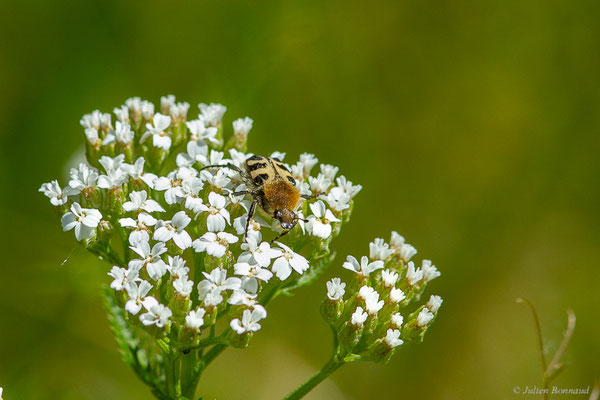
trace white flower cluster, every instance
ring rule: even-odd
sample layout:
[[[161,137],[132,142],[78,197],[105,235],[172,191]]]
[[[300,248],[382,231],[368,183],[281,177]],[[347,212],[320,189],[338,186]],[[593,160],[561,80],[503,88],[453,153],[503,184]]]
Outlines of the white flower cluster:
[[[304,194],[319,194],[318,198],[303,201],[296,212],[304,220],[279,242],[267,242],[281,232],[278,221],[268,224],[271,216],[264,214],[247,221],[252,198],[232,194],[246,189],[238,172],[228,168],[201,169],[207,165],[233,165],[243,169],[251,153],[244,152],[246,138],[253,124],[250,117],[233,121],[233,132],[228,139],[224,133],[222,119],[226,108],[218,104],[200,104],[197,118],[188,122],[189,103],[177,103],[173,95],[161,98],[159,111],[148,101],[133,97],[114,110],[114,116],[96,111],[82,117],[81,124],[85,129],[87,162],[71,169],[69,183],[63,188],[55,180],[39,188],[60,211],[63,231],[74,230],[76,239],[92,252],[114,264],[109,274],[118,303],[123,307],[129,320],[156,335],[168,335],[173,342],[185,345],[199,343],[201,332],[222,317],[227,318],[231,332],[240,335],[260,330],[260,321],[268,315],[260,302],[263,291],[289,279],[296,279],[310,268],[310,260],[297,252],[302,247],[306,254],[316,254],[310,248],[323,250],[349,218],[352,199],[362,189],[338,174],[338,167],[322,164],[317,177],[309,174],[318,161],[313,154],[302,154],[299,161],[288,167],[297,181],[295,186]],[[272,154],[283,161],[285,153]]]
[[[430,260],[423,260],[420,269],[409,259],[417,253],[414,247],[405,243],[404,238],[396,232],[392,232],[390,244],[379,238],[369,244],[369,257],[363,256],[359,261],[350,254],[342,267],[353,272],[354,276],[349,286],[352,290],[347,292],[345,283],[339,278],[334,278],[327,283],[327,298],[322,307],[323,315],[336,331],[340,345],[338,356],[342,358],[350,354],[356,354],[370,360],[380,360],[390,355],[393,349],[407,341],[422,340],[426,330],[435,317],[443,300],[438,296],[432,295],[426,305],[420,307],[407,317],[407,322],[399,310],[419,300],[428,282],[438,277],[440,273]]]

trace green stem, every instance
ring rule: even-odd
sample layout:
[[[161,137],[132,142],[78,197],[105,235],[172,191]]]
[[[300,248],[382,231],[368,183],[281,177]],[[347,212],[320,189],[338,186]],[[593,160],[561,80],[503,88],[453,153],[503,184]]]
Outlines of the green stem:
[[[175,369],[174,363],[174,359],[167,357],[165,361],[165,373],[166,377],[167,393],[171,398],[175,398],[175,384],[176,380],[174,371]]]
[[[303,398],[309,392],[316,386],[328,377],[335,371],[345,363],[338,360],[333,356],[332,359],[316,374],[300,386],[287,396],[284,400],[295,400]]]
[[[201,340],[197,345],[184,348],[183,351],[185,353],[194,350],[201,349],[210,345],[215,344],[227,344],[227,342],[222,335],[217,337],[213,337]]]
[[[542,369],[543,387],[544,391],[543,398],[546,400],[548,399],[548,394],[549,382],[546,376],[547,364],[544,352],[544,348],[543,344],[541,326],[537,312],[535,308],[531,302],[525,299],[521,298],[517,298],[516,301],[520,303],[524,304],[529,307],[532,313],[535,325],[540,356],[540,360],[542,365]]]
[[[183,355],[182,360],[181,374],[182,380],[182,392],[183,396],[189,399],[193,399],[194,398],[197,386],[197,380],[195,376],[195,367],[198,365],[197,352],[191,352],[191,353]]]

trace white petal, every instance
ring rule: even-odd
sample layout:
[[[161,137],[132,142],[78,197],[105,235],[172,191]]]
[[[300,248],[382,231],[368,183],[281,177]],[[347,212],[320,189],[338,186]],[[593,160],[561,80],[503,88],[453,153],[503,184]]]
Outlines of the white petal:
[[[273,263],[272,270],[275,274],[280,280],[284,280],[288,278],[291,274],[291,269],[289,264],[285,258],[284,257],[280,257]]]
[[[183,250],[187,249],[187,248],[191,247],[192,243],[192,240],[190,236],[186,231],[183,231],[179,233],[175,233],[173,236],[173,240],[176,245]]]

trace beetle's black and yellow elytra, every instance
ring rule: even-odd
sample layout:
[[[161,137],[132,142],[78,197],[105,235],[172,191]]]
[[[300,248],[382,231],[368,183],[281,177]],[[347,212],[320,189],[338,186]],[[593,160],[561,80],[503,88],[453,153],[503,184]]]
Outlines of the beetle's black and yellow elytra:
[[[254,215],[257,204],[268,214],[280,222],[283,231],[275,240],[282,236],[294,227],[300,219],[295,212],[302,198],[313,198],[317,195],[309,196],[301,195],[296,186],[296,182],[289,170],[279,159],[260,156],[252,156],[246,160],[244,170],[232,164],[220,165],[210,165],[203,168],[224,167],[232,169],[238,172],[247,188],[247,191],[235,192],[234,195],[243,195],[250,194],[253,198],[253,202],[250,208],[246,225],[246,236],[250,220]]]

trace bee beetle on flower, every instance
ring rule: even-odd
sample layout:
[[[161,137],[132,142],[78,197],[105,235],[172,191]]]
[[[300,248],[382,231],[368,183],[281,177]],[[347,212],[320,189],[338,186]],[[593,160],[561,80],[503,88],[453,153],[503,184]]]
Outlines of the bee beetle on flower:
[[[287,233],[300,221],[309,222],[298,216],[295,211],[299,206],[301,198],[308,199],[318,197],[321,193],[310,195],[301,194],[292,175],[287,167],[277,158],[266,157],[254,155],[245,161],[245,170],[231,164],[206,166],[202,169],[218,167],[229,168],[239,173],[242,180],[248,189],[243,191],[233,192],[234,196],[250,194],[254,198],[247,217],[244,239],[246,239],[249,225],[258,205],[268,214],[279,221],[283,230],[271,243],[275,241]]]
[[[159,399],[193,399],[201,376],[212,361],[228,347],[244,348],[262,328],[268,305],[279,297],[316,281],[333,262],[335,255],[330,246],[350,220],[355,196],[363,189],[339,174],[339,167],[321,163],[319,172],[310,174],[319,161],[312,153],[302,153],[296,163],[284,164],[285,153],[277,152],[265,157],[247,153],[247,136],[254,123],[249,117],[233,120],[233,132],[222,124],[226,106],[212,103],[198,105],[199,113],[188,121],[189,103],[176,101],[175,96],[164,96],[158,113],[152,103],[134,96],[110,113],[95,111],[80,120],[85,132],[86,161],[71,170],[71,180],[63,188],[56,179],[39,187],[57,211],[63,231],[72,231],[83,247],[112,266],[106,271],[111,280],[104,293],[110,324],[123,358]],[[343,364],[361,360],[380,361],[388,359],[400,344],[421,341],[443,302],[438,295],[409,315],[400,313],[404,307],[419,300],[427,283],[441,274],[428,259],[418,268],[410,259],[417,251],[394,232],[389,243],[377,238],[369,247],[369,255],[358,260],[350,255],[342,267],[353,272],[354,278],[347,286],[338,278],[329,282],[322,312],[335,334],[334,354],[323,370],[289,395],[286,400],[297,400]],[[254,214],[261,210],[274,220],[270,225]],[[299,225],[283,244],[277,240]]]

